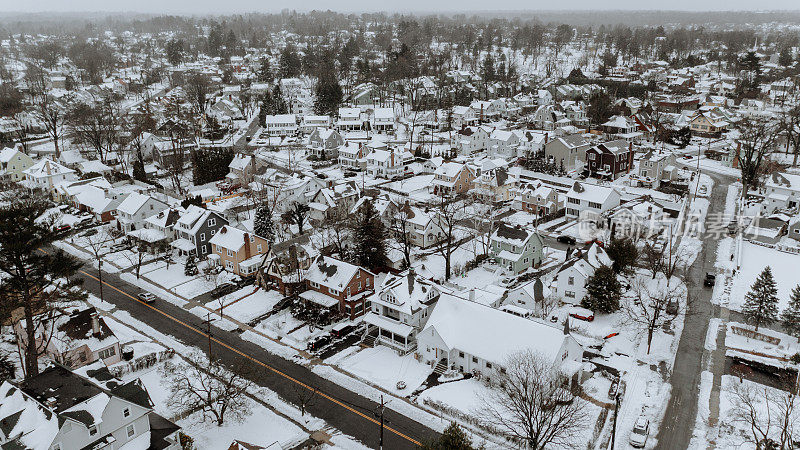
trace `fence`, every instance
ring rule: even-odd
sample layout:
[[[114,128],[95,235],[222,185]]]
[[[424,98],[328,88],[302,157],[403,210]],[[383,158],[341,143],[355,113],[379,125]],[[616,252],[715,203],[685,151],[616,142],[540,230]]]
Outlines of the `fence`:
[[[143,370],[153,366],[157,363],[173,357],[175,353],[173,349],[167,349],[162,351],[145,355],[123,364],[121,363],[114,366],[109,369],[110,373],[118,378],[125,374]]]
[[[751,330],[744,328],[735,326],[731,326],[731,331],[735,334],[744,336],[766,342],[775,345],[780,345],[781,339],[777,337],[771,336]]]
[[[512,441],[520,448],[524,448],[524,443],[520,440],[515,439],[510,437],[506,437],[504,432],[498,428],[484,423],[473,415],[466,414],[459,410],[439,401],[428,398],[423,398],[423,404],[437,411],[471,425],[492,436],[503,437]]]

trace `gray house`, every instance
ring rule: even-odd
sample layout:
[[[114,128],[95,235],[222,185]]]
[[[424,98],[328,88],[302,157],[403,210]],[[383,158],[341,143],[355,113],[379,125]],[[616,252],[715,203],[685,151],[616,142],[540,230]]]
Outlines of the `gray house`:
[[[344,145],[344,140],[341,135],[337,130],[316,128],[309,137],[310,152],[317,157],[321,159],[338,159],[338,149]]]
[[[548,142],[544,146],[545,157],[551,162],[559,166],[563,164],[564,169],[568,171],[575,169],[581,171],[586,160],[586,151],[592,146],[592,142],[584,133],[580,133],[558,137]]]
[[[171,244],[182,255],[193,254],[201,258],[212,253],[211,245],[207,242],[214,236],[218,230],[229,223],[225,218],[215,212],[204,209],[194,205],[189,205],[187,209],[175,223],[174,228],[176,234],[176,238]]]
[[[490,252],[496,263],[513,273],[520,273],[530,268],[540,265],[543,259],[543,251],[544,245],[541,236],[535,231],[517,226],[513,227],[501,222],[491,237]]]
[[[179,450],[178,433],[181,428],[155,413],[149,396],[141,381],[137,379],[126,383],[113,377],[102,363],[96,363],[87,373],[86,379],[62,366],[53,366],[18,385],[6,381],[0,387],[0,411],[4,412],[0,420],[0,447],[6,448],[54,450],[93,449],[115,450],[132,448],[172,450]]]

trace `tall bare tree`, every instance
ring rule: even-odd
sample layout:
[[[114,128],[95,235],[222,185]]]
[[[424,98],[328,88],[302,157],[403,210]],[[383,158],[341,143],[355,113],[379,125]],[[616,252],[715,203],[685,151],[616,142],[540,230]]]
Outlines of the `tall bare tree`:
[[[434,220],[438,225],[441,230],[442,235],[436,246],[436,250],[445,259],[445,279],[449,281],[451,274],[451,261],[453,253],[459,248],[461,244],[458,233],[460,224],[469,217],[463,197],[458,196],[454,197],[450,197],[442,195],[432,210],[435,216]]]
[[[683,300],[687,293],[683,286],[675,284],[671,287],[667,284],[666,278],[661,278],[656,281],[639,279],[633,283],[634,301],[628,300],[623,303],[621,308],[626,318],[642,333],[647,336],[647,353],[650,353],[654,333],[661,328],[668,327],[681,316],[681,312],[687,311],[688,300]]]
[[[392,217],[390,224],[390,228],[393,244],[403,255],[403,269],[411,266],[411,254],[413,246],[412,239],[412,235],[414,224],[411,222],[415,215],[414,211],[407,203],[399,207],[397,211]]]
[[[800,106],[795,106],[795,107],[783,109],[781,116],[780,128],[787,141],[787,151],[791,148],[793,152],[793,159],[792,166],[798,166],[798,157],[800,157]]]
[[[766,158],[773,152],[777,132],[776,125],[765,120],[754,118],[745,118],[739,124],[740,136],[738,140],[739,149],[736,156],[736,160],[741,171],[741,177],[743,186],[742,199],[746,199],[750,189],[758,185],[760,177],[764,174]]]
[[[250,414],[249,401],[247,391],[253,384],[243,376],[249,367],[241,360],[229,370],[219,360],[207,360],[199,351],[185,356],[187,363],[178,364],[168,360],[161,369],[162,375],[167,381],[171,394],[168,403],[171,407],[191,411],[201,411],[204,420],[211,419],[220,427],[226,419],[240,420]]]
[[[800,431],[795,426],[800,418],[800,411],[797,407],[797,388],[793,382],[789,384],[794,392],[787,394],[783,391],[749,382],[733,382],[724,389],[733,398],[731,414],[734,421],[742,424],[749,430],[749,434],[745,435],[747,440],[759,449],[774,449],[789,450],[795,448],[795,444],[800,438]]]
[[[487,424],[497,429],[509,439],[523,442],[528,449],[539,450],[554,447],[576,447],[579,435],[588,423],[583,401],[575,396],[566,386],[564,377],[553,364],[541,355],[529,350],[513,354],[504,363],[504,370],[497,369],[493,374],[489,392],[480,398],[481,407],[475,414]]]
[[[66,107],[70,102],[71,96],[69,95],[59,98],[54,97],[49,91],[46,80],[44,71],[38,67],[32,66],[28,66],[28,70],[26,74],[26,83],[30,97],[30,101],[32,106],[32,114],[41,124],[44,128],[54,144],[54,157],[59,159],[61,151],[60,141],[63,137],[66,112]]]

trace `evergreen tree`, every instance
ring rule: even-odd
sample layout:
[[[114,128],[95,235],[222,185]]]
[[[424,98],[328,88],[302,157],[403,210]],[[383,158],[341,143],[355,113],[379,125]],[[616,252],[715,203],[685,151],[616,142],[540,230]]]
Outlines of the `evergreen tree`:
[[[789,304],[785,310],[781,313],[781,320],[783,328],[791,335],[798,338],[800,341],[800,284],[793,289],[789,299]]]
[[[372,201],[367,199],[358,209],[353,227],[353,233],[355,244],[356,262],[363,267],[371,270],[384,267],[388,264],[386,238],[387,232],[376,210]]]
[[[464,431],[456,422],[452,422],[437,439],[425,444],[421,445],[421,450],[471,450],[475,449],[468,435]]]
[[[343,93],[341,87],[336,79],[332,76],[326,76],[319,80],[314,104],[314,109],[317,114],[328,115],[335,115],[343,99]]]
[[[187,258],[185,263],[184,272],[185,276],[192,276],[197,275],[198,271],[195,258],[193,254],[190,254]]]
[[[635,264],[638,258],[638,251],[636,246],[630,238],[625,237],[619,239],[615,238],[611,238],[611,242],[606,251],[608,255],[613,261],[612,269],[617,273],[626,273],[632,271]]]
[[[787,46],[784,46],[779,53],[778,64],[784,67],[789,67],[792,63],[793,59],[792,57],[791,48]]]
[[[606,313],[611,313],[619,309],[619,301],[621,294],[621,284],[617,279],[617,275],[611,267],[605,266],[598,267],[593,276],[589,277],[586,283],[586,295],[581,302],[581,306],[595,312]]]
[[[148,181],[143,162],[137,159],[133,163],[133,178],[139,181],[146,182]]]
[[[768,325],[778,318],[778,305],[777,286],[771,271],[770,266],[767,266],[760,274],[745,297],[745,302],[743,306],[742,312],[745,317],[747,322],[755,326],[755,332],[762,325]]]
[[[255,234],[265,239],[271,243],[274,241],[275,233],[274,226],[269,209],[265,206],[260,206],[256,209],[256,213],[254,219],[254,230]]]

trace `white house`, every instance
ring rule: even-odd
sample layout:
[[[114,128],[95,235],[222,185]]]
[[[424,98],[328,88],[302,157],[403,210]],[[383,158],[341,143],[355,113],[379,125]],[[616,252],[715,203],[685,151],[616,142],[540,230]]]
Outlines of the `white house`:
[[[147,218],[160,212],[168,208],[167,204],[150,196],[135,192],[131,192],[117,207],[117,228],[126,233],[143,227]]]
[[[297,124],[297,116],[294,114],[281,114],[279,115],[269,115],[265,116],[265,129],[270,136],[288,136],[295,135],[299,128]]]
[[[47,190],[52,190],[58,184],[67,181],[73,181],[77,179],[75,171],[53,161],[47,158],[44,158],[21,172],[25,175],[26,182],[31,186],[41,188]]]
[[[559,269],[554,280],[555,284],[555,294],[563,301],[567,303],[579,304],[586,294],[585,284],[588,278],[592,276],[597,268],[603,265],[609,266],[613,263],[604,250],[597,243],[593,243],[587,251],[577,250]]]
[[[588,184],[583,184],[576,181],[566,195],[566,216],[572,218],[576,218],[585,213],[593,214],[594,216],[598,216],[614,207],[619,206],[621,197],[619,192],[615,189],[611,187]]]
[[[800,207],[800,175],[796,175],[785,173],[775,173],[766,177],[763,188],[765,197],[765,209],[768,214],[780,209],[786,209],[790,211],[797,212]]]
[[[451,369],[483,376],[484,380],[490,381],[495,370],[500,370],[510,357],[517,352],[534,351],[557,369],[565,365],[579,363],[583,355],[583,349],[566,329],[520,317],[485,305],[448,294],[441,294],[424,328],[417,336],[418,350],[424,362],[434,367],[436,372]]]
[[[405,151],[401,152],[393,148],[389,150],[375,150],[367,156],[367,170],[372,176],[390,179],[400,177],[404,175],[406,170],[406,162],[412,161],[413,157],[409,152]]]

